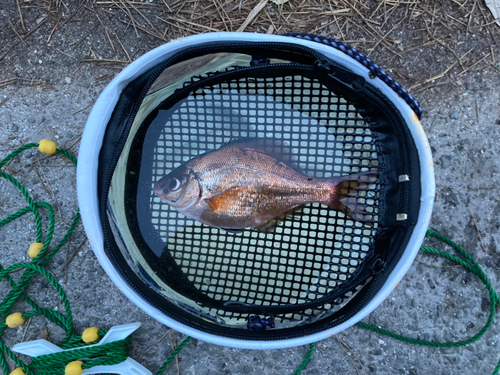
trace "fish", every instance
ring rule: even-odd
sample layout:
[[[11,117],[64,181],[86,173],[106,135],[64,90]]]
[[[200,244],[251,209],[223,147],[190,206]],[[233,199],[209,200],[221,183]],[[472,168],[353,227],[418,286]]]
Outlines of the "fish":
[[[201,154],[187,161],[153,184],[153,193],[170,206],[187,217],[206,225],[236,232],[251,228],[266,231],[285,217],[309,203],[319,203],[335,210],[343,212],[355,220],[368,221],[372,218],[357,201],[357,192],[376,181],[376,171],[368,171],[342,176],[326,178],[315,178],[305,174],[279,151],[285,149],[282,141],[270,138],[244,138],[234,140],[215,150]]]

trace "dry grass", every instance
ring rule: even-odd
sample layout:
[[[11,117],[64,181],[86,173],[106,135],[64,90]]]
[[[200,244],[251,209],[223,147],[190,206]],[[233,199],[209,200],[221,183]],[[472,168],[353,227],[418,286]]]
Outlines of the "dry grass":
[[[107,55],[99,56],[91,49],[86,56],[79,56],[80,65],[73,75],[85,64],[118,64],[122,66],[131,62],[139,52],[130,53],[131,44],[124,41],[124,36],[131,34],[150,40],[154,46],[185,36],[201,33],[220,31],[242,31],[279,34],[292,31],[310,33],[333,37],[357,47],[387,70],[394,69],[396,77],[415,93],[446,83],[457,84],[460,75],[486,69],[496,72],[500,71],[495,55],[500,43],[500,29],[486,7],[483,0],[448,0],[440,2],[428,0],[291,0],[282,5],[276,5],[270,0],[138,0],[43,0],[37,1],[17,0],[18,19],[5,29],[0,51],[0,61],[17,49],[22,48],[26,41],[37,29],[42,28],[46,34],[45,42],[49,43],[59,33],[64,33],[74,25],[91,20],[93,25],[84,36],[70,44],[70,50],[58,51],[71,57],[70,53],[91,35],[102,34],[109,46]],[[29,20],[24,14],[35,7],[43,17]],[[118,32],[118,25],[122,25],[122,33]]]

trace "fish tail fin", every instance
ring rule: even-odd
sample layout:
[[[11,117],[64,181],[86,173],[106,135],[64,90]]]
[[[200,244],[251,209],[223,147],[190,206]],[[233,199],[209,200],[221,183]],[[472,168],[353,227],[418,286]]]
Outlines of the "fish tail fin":
[[[368,208],[366,202],[369,197],[365,194],[370,188],[369,184],[374,184],[377,179],[377,171],[367,171],[340,177],[335,177],[330,179],[332,186],[332,194],[330,194],[328,202],[324,202],[331,208],[343,212],[349,217],[355,220],[363,222],[373,222],[374,218],[374,212]]]

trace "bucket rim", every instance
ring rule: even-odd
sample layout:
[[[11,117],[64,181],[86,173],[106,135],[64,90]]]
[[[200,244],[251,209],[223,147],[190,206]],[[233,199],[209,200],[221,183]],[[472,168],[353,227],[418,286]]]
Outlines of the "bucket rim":
[[[172,41],[148,52],[125,68],[111,81],[98,98],[88,118],[83,134],[78,157],[77,176],[77,194],[83,224],[91,246],[102,267],[113,282],[132,302],[150,316],[164,324],[180,332],[206,342],[230,347],[246,349],[277,349],[304,345],[327,338],[348,328],[364,318],[384,301],[407,272],[412,264],[424,239],[431,217],[435,193],[435,183],[433,163],[430,147],[423,128],[416,115],[406,102],[379,78],[371,78],[368,69],[355,60],[332,47],[311,41],[283,36],[249,33],[227,32],[220,32],[195,35]],[[366,306],[350,319],[339,325],[314,334],[291,339],[267,341],[244,340],[224,337],[201,331],[174,320],[147,302],[125,282],[106,255],[103,245],[103,235],[99,215],[98,195],[97,191],[98,179],[97,175],[99,154],[107,125],[124,87],[131,81],[169,56],[185,48],[215,41],[282,42],[299,44],[309,47],[346,66],[382,92],[393,103],[404,119],[417,148],[420,168],[421,193],[420,200],[421,204],[417,221],[409,242],[401,258],[379,291]]]

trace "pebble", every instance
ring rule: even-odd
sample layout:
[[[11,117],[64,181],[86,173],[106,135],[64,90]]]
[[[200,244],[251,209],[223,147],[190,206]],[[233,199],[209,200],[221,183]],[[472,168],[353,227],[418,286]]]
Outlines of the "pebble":
[[[408,298],[412,298],[414,295],[413,291],[411,289],[407,289],[405,290],[405,294]]]
[[[485,359],[486,355],[483,351],[484,350],[481,350],[476,352],[476,359],[477,357],[479,361],[483,361]]]
[[[488,297],[483,297],[481,301],[481,308],[483,312],[486,312],[490,310],[490,301]]]
[[[447,331],[445,332],[443,337],[446,342],[454,342],[455,340],[455,339],[451,333],[452,332]],[[442,348],[445,349],[451,349],[449,348]]]
[[[432,341],[441,342],[443,342],[443,335],[441,331],[439,330],[435,330],[432,336]]]
[[[452,354],[456,352],[456,348],[441,348],[441,352],[445,354]],[[447,340],[450,341],[456,341],[453,339],[451,340]]]
[[[457,357],[453,355],[448,355],[450,356],[444,356],[444,357],[449,363],[450,364],[454,364],[458,362],[458,358]]]
[[[436,287],[436,286],[433,280],[432,279],[428,279],[428,283],[431,289],[435,289]]]
[[[416,287],[416,288],[420,290],[424,290],[425,288],[423,284],[419,282],[417,282]]]
[[[460,114],[458,112],[454,112],[450,114],[450,118],[453,119],[458,119]]]
[[[406,364],[406,361],[403,359],[399,359],[395,361],[393,365],[393,368],[400,370],[403,370]]]
[[[248,374],[252,372],[253,372],[253,368],[248,364],[244,364],[241,368],[241,373],[246,374],[244,373]]]
[[[443,155],[440,159],[440,164],[443,169],[446,169],[452,166],[451,156],[449,155]]]
[[[420,330],[420,326],[419,328],[418,324],[411,323],[407,325],[408,330],[412,331],[416,331]]]

